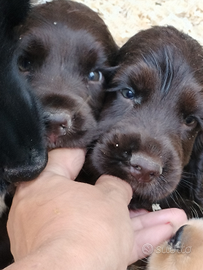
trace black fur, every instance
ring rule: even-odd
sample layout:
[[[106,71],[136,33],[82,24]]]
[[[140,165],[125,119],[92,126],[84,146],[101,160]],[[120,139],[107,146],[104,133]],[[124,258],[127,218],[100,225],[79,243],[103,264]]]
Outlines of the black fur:
[[[12,261],[12,257],[9,251],[9,242],[7,236],[6,228],[7,212],[3,212],[5,208],[3,207],[5,195],[8,187],[11,183],[22,181],[27,181],[37,177],[42,170],[46,166],[47,157],[44,140],[44,130],[41,115],[41,108],[18,69],[17,62],[18,56],[14,52],[16,48],[16,43],[14,31],[15,26],[23,22],[29,10],[30,5],[28,0],[0,0],[0,89],[0,213],[0,268],[3,268]]]
[[[29,5],[29,1],[19,0],[10,0],[8,1],[0,0],[0,30],[1,28],[0,35],[1,42],[0,53],[0,126],[1,124],[0,133],[0,191],[4,191],[5,187],[8,183],[24,180],[28,180],[32,179],[38,175],[44,167],[46,163],[46,152],[44,147],[43,134],[43,127],[39,105],[37,102],[19,71],[16,63],[17,57],[13,57],[13,53],[15,49],[14,33],[13,30],[14,26],[22,21],[27,13]]]

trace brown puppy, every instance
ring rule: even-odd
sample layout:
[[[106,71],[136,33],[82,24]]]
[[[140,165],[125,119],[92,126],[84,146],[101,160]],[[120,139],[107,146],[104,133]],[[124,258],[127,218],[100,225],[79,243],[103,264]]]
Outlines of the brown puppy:
[[[102,19],[93,11],[86,6],[75,2],[63,0],[56,0],[33,8],[26,22],[17,31],[19,38],[18,61],[19,69],[26,77],[32,86],[35,92],[41,101],[45,111],[44,116],[47,129],[47,140],[49,149],[60,147],[86,147],[93,139],[99,113],[102,107],[105,90],[104,89],[108,79],[118,48]]]
[[[110,174],[121,178],[130,183],[134,192],[129,208],[133,209],[144,208],[151,210],[152,204],[160,204],[161,208],[172,207],[183,208],[189,217],[196,216],[202,216],[203,196],[203,176],[202,172],[203,162],[203,79],[202,73],[203,67],[203,49],[195,40],[172,27],[155,27],[145,31],[141,31],[129,40],[120,50],[117,60],[118,67],[109,89],[99,123],[100,136],[93,150],[90,154],[84,171],[88,174],[86,180],[91,177],[93,182],[102,174]]]
[[[190,270],[192,269],[197,270],[201,270],[202,268],[203,241],[203,219],[191,219],[187,224],[183,226],[178,230],[176,234],[170,241],[163,243],[163,245],[157,247],[152,254],[149,259],[149,263],[147,269],[150,270]]]
[[[34,7],[31,11],[25,23],[15,29],[19,38],[18,47],[15,53],[15,61],[17,57],[19,71],[16,67],[8,71],[7,66],[15,66],[7,63],[8,59],[6,48],[9,44],[5,43],[5,53],[2,48],[2,58],[6,58],[2,63],[2,91],[7,90],[5,97],[18,95],[17,99],[3,98],[2,112],[9,102],[13,104],[13,108],[6,108],[9,112],[9,118],[4,110],[1,130],[2,146],[1,151],[2,163],[6,165],[5,171],[9,174],[8,179],[30,178],[34,176],[42,170],[45,165],[45,148],[39,135],[44,132],[42,121],[38,121],[39,115],[36,106],[28,88],[24,87],[25,83],[23,79],[19,88],[16,74],[20,72],[25,76],[44,107],[44,120],[46,125],[47,143],[47,148],[64,147],[86,147],[92,140],[97,123],[97,119],[102,106],[107,81],[118,49],[105,24],[96,13],[84,5],[72,1],[59,0]],[[7,216],[2,216],[0,221],[0,265],[2,269],[12,262],[12,256],[9,250],[9,242],[6,230]],[[10,20],[22,14],[14,9]],[[20,0],[15,3],[17,8],[29,0]],[[5,86],[4,80],[8,80],[8,85],[15,86],[9,90]],[[19,165],[19,176],[14,165]],[[10,124],[6,125],[7,117]],[[25,166],[23,171],[20,165]],[[13,6],[16,0],[12,0]]]

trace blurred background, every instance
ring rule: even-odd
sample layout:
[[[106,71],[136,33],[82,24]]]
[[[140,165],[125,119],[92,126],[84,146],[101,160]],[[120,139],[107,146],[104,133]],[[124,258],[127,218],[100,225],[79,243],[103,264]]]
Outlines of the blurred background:
[[[150,26],[157,25],[172,25],[196,39],[203,45],[203,1],[199,0],[124,0],[77,0],[77,2],[82,2],[97,12],[104,19],[116,41],[120,46],[132,36],[140,30],[149,28]],[[45,3],[52,0],[32,0],[33,4]]]

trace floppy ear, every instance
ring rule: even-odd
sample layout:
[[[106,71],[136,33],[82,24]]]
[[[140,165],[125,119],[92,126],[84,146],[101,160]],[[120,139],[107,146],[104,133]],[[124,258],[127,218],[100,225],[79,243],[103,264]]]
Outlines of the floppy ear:
[[[192,174],[195,181],[194,182],[194,188],[193,193],[194,191],[194,197],[195,201],[203,207],[203,131],[201,131],[198,135],[195,141],[190,161],[188,165],[188,166],[190,170],[188,171]]]
[[[117,70],[118,70],[119,66],[111,66],[113,67],[108,67],[101,69],[101,70],[105,77],[106,81],[107,84],[108,82],[108,87],[109,89],[109,84],[111,81],[113,77]]]
[[[182,203],[180,203],[187,214],[189,218],[196,217],[203,217],[203,131],[200,131],[196,138],[188,165],[184,168],[181,181],[177,190],[181,195],[182,199]]]
[[[203,217],[203,131],[200,131],[194,143],[193,149],[191,155],[189,163],[184,167],[181,179],[175,191],[166,198],[158,202],[162,209],[167,208],[171,208],[173,207],[183,209],[186,213],[188,218],[199,217]]]

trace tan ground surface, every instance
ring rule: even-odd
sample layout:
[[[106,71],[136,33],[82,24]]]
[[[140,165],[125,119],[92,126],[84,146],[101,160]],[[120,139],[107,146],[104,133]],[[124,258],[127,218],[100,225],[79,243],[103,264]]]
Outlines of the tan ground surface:
[[[181,30],[189,34],[196,39],[203,45],[203,0],[131,0],[77,0],[83,3],[99,13],[106,23],[118,44],[121,45],[130,37],[140,30],[148,28],[153,25],[172,25]],[[33,3],[43,3],[47,0],[33,0]]]

